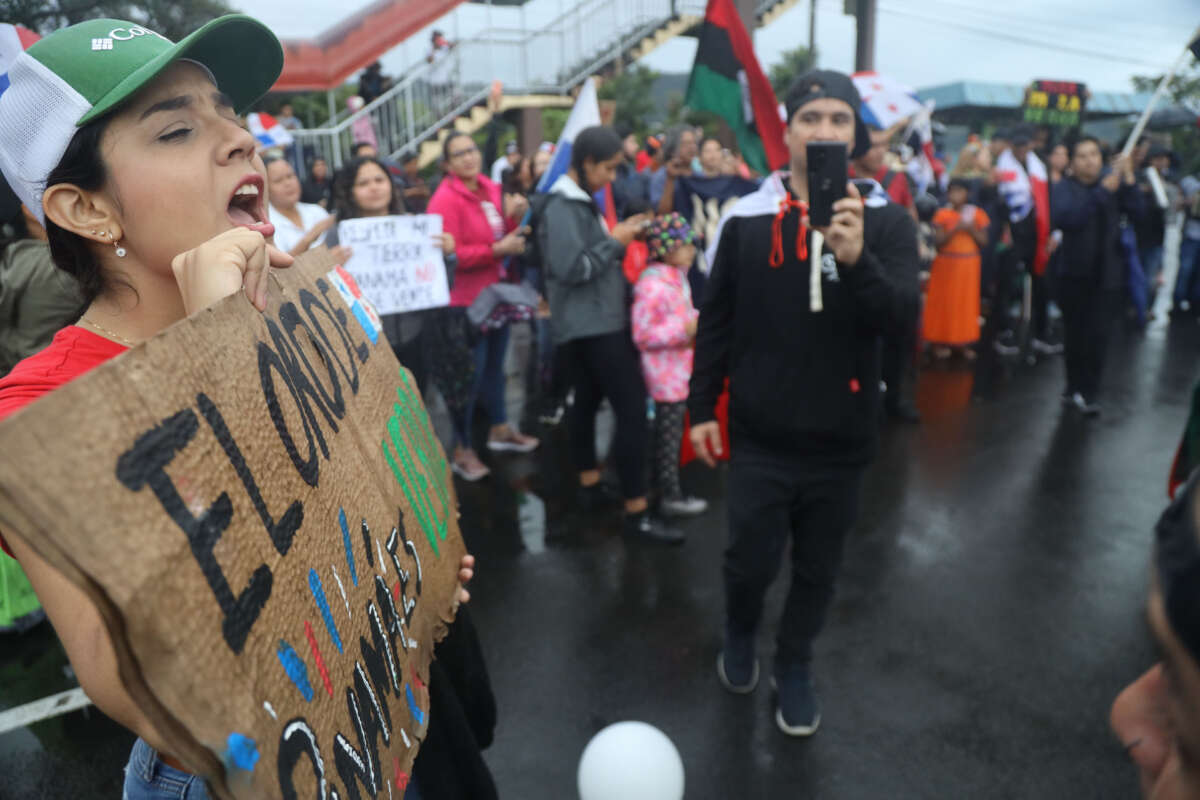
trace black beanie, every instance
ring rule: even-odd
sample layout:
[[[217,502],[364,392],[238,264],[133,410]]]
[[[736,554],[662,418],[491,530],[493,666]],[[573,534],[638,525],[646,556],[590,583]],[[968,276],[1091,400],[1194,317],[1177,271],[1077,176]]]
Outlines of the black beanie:
[[[840,100],[848,104],[853,111],[855,119],[855,144],[849,158],[853,159],[864,155],[871,146],[870,134],[861,117],[861,97],[853,82],[847,75],[835,71],[814,69],[807,72],[794,81],[785,98],[785,108],[787,115],[785,125],[789,124],[797,111],[808,103],[821,98],[828,98]]]

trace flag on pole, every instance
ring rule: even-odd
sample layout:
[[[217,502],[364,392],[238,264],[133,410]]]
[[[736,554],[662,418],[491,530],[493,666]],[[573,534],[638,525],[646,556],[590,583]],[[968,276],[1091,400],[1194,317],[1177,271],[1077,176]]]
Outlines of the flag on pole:
[[[784,141],[784,125],[777,111],[778,104],[773,91],[754,54],[752,43],[732,0],[709,0],[685,97],[685,104],[695,110],[710,111],[722,117],[733,130],[741,153],[747,164],[760,173],[767,173],[783,166],[790,160]]]
[[[264,148],[286,147],[294,143],[294,139],[285,127],[268,113],[258,112],[248,114],[246,118],[249,130]]]
[[[1004,151],[996,162],[996,172],[999,183],[998,189],[1010,211],[1010,221],[1016,223],[1027,217],[1032,212],[1035,216],[1037,239],[1034,267],[1034,274],[1043,275],[1050,256],[1046,252],[1046,243],[1050,234],[1048,174],[1042,161],[1031,151],[1027,155],[1024,164],[1020,164],[1010,149]]]
[[[933,147],[932,116],[935,103],[931,100],[926,106],[921,106],[911,120],[902,141],[912,150],[913,156],[908,162],[906,170],[913,178],[918,195],[924,193],[931,184],[939,183],[945,171],[945,166],[941,160],[937,158]]]
[[[552,161],[540,180],[536,191],[540,193],[548,191],[556,180],[566,172],[570,166],[574,140],[583,129],[601,124],[599,105],[594,80],[589,77],[583,84],[560,137],[554,149]],[[602,211],[610,229],[618,222],[610,184],[594,194],[595,199]]]
[[[872,71],[854,73],[851,77],[860,94],[862,101],[861,113],[864,123],[875,126],[881,130],[887,130],[897,123],[923,111],[924,107],[916,95],[913,89],[895,80]]]
[[[26,49],[41,38],[38,34],[20,25],[0,24],[0,95],[9,87],[8,72],[14,60]]]

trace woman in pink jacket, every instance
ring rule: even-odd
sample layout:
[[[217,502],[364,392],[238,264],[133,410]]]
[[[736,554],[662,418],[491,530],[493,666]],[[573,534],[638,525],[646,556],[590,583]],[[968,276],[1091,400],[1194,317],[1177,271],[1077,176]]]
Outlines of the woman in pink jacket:
[[[654,439],[654,480],[658,493],[661,513],[668,516],[694,516],[707,510],[706,500],[683,495],[679,477],[679,460],[685,410],[693,364],[694,342],[699,312],[694,307],[686,274],[696,256],[696,234],[681,215],[674,213],[655,218],[646,236],[650,262],[636,282],[632,312],[633,339],[641,353],[641,364],[646,386],[655,403]]]
[[[426,213],[442,215],[444,231],[453,235],[457,245],[458,264],[449,306],[460,313],[446,316],[446,324],[466,326],[466,309],[486,287],[501,280],[504,257],[522,254],[525,248],[524,230],[518,230],[515,221],[525,210],[517,205],[505,209],[499,186],[481,173],[482,159],[474,140],[466,134],[452,132],[443,143],[443,156],[447,173],[430,200]],[[487,445],[493,451],[530,452],[540,444],[536,438],[524,435],[506,421],[504,359],[509,337],[508,325],[488,332],[472,331],[475,372],[465,406],[462,410],[451,409],[455,430],[455,447],[451,466],[454,472],[469,481],[478,480],[490,473],[471,445],[471,429],[476,403],[481,397],[491,424]]]

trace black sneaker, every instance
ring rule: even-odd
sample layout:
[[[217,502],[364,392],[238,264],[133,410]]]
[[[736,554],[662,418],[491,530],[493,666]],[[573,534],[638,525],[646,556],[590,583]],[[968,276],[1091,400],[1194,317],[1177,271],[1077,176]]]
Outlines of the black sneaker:
[[[576,498],[579,509],[586,513],[594,513],[615,508],[621,504],[622,499],[618,491],[602,481],[594,485],[578,487]]]
[[[815,733],[820,723],[820,715],[818,703],[812,686],[809,664],[801,664],[777,669],[772,683],[778,694],[778,705],[775,717],[776,723],[780,730],[787,735],[797,737],[807,737]]]
[[[624,533],[628,536],[659,544],[680,545],[684,543],[686,538],[683,532],[666,524],[663,520],[651,516],[647,510],[633,514],[626,514],[623,521]]]
[[[749,694],[755,689],[759,678],[759,666],[755,651],[754,634],[746,635],[731,634],[727,628],[724,647],[717,655],[717,673],[720,682],[725,689],[736,694]]]

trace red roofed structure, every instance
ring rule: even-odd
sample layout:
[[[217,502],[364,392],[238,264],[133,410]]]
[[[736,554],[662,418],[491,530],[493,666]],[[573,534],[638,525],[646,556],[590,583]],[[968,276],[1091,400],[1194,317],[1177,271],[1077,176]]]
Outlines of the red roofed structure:
[[[464,0],[379,0],[312,39],[282,41],[285,57],[282,73],[272,91],[329,90],[342,85],[354,74],[376,60],[393,47],[456,8]]]

